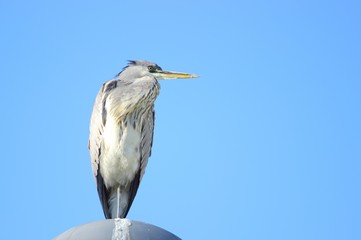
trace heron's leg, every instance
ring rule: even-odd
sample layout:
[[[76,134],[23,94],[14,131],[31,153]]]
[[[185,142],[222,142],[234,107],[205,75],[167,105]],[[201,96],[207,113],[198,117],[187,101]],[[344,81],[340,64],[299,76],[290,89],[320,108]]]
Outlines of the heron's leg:
[[[116,218],[120,218],[120,186],[118,186],[117,189],[117,209]]]

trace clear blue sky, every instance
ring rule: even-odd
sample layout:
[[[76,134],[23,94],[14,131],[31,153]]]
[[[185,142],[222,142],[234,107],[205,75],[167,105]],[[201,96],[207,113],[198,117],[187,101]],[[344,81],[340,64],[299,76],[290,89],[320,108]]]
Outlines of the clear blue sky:
[[[161,92],[156,104],[156,124],[152,156],[128,218],[161,226],[184,239],[288,239],[313,240],[328,239],[361,239],[361,10],[359,1],[170,1],[4,1],[0,2],[0,19],[1,139],[1,207],[2,225],[0,239],[50,239],[70,228],[103,218],[91,170],[87,144],[89,120],[95,95],[103,82],[111,78],[125,66],[127,59],[146,59],[156,62],[164,69],[200,74],[201,78],[161,82]]]

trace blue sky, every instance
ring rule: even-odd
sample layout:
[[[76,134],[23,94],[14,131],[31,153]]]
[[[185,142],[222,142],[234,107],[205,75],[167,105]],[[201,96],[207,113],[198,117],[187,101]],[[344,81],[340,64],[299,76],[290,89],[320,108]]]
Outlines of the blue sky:
[[[0,206],[3,220],[0,239],[50,239],[72,227],[104,218],[92,176],[87,145],[89,120],[95,95],[103,82],[111,78],[124,67],[127,59],[145,59],[157,62],[163,69],[200,74],[198,79],[162,81],[160,95],[156,103],[156,123],[153,150],[146,172],[128,217],[162,227],[185,239],[361,239],[361,163],[361,71],[361,4],[357,1],[153,1],[0,1],[0,29],[1,129],[2,172],[0,176],[2,193]]]

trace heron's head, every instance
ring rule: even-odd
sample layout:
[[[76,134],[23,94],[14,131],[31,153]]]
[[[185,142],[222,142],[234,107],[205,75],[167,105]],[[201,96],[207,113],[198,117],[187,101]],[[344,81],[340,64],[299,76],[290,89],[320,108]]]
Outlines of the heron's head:
[[[148,61],[139,60],[133,61],[134,60],[128,62],[128,65],[115,77],[126,81],[133,81],[137,79],[141,78],[145,76],[151,76],[157,79],[157,80],[166,79],[192,78],[194,78],[198,77],[197,75],[177,72],[165,71],[160,67],[156,64]]]

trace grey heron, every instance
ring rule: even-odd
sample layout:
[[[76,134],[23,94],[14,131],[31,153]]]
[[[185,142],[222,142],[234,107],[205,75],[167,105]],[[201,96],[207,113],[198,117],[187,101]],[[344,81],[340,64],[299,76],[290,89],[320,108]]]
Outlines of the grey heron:
[[[113,79],[104,83],[97,95],[93,109],[90,124],[90,132],[88,146],[90,154],[92,169],[94,175],[101,204],[106,218],[125,218],[128,212],[136,194],[144,173],[151,151],[153,138],[154,120],[154,103],[160,91],[160,87],[158,80],[165,79],[188,78],[193,78],[197,77],[196,75],[176,72],[164,71],[156,64],[148,61],[129,61],[128,65]]]

